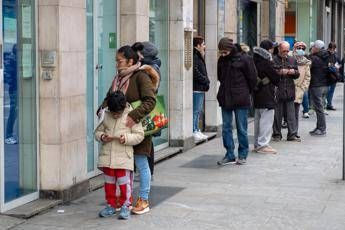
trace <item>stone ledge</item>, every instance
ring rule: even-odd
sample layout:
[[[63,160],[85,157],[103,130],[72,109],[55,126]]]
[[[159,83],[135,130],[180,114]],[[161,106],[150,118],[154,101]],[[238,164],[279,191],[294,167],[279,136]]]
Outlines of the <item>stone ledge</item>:
[[[62,203],[62,200],[53,200],[43,199],[40,199],[33,201],[8,211],[4,213],[6,215],[18,218],[27,219],[32,217],[40,213],[56,206]]]

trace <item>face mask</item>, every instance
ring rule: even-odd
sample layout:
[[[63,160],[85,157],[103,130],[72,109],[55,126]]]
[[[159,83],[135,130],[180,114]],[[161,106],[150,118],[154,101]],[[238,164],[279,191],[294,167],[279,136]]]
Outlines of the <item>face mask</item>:
[[[301,49],[296,49],[296,54],[299,56],[304,56],[305,55],[305,51]]]

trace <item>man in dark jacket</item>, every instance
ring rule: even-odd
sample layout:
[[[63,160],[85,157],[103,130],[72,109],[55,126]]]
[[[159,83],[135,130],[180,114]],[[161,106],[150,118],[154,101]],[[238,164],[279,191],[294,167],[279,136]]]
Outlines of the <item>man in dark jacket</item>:
[[[329,58],[329,66],[333,66],[338,76],[342,76],[340,77],[341,79],[343,74],[341,71],[342,61],[338,56],[337,52],[336,51],[336,43],[334,42],[330,42],[328,46]],[[327,98],[327,104],[326,109],[329,110],[336,110],[333,105],[332,103],[333,97],[335,90],[337,82],[332,82],[329,87],[328,89]]]
[[[324,107],[323,98],[327,95],[329,83],[328,76],[327,78],[328,70],[329,53],[324,47],[324,42],[320,40],[315,41],[311,51],[311,60],[312,62],[310,71],[311,73],[311,79],[309,89],[310,94],[310,98],[313,104],[317,117],[317,122],[315,130],[310,131],[310,135],[315,136],[326,136],[326,121],[324,111]]]
[[[274,67],[277,71],[280,76],[280,80],[277,92],[277,96],[278,102],[277,106],[275,110],[275,115],[273,129],[273,137],[272,135],[274,141],[280,141],[282,138],[281,130],[283,113],[285,108],[287,118],[287,129],[288,127],[287,141],[294,141],[301,142],[300,138],[297,134],[297,129],[295,117],[294,101],[295,99],[295,88],[294,79],[298,79],[299,75],[298,67],[296,59],[293,57],[288,56],[290,46],[288,42],[284,41],[279,44],[278,50],[278,54],[273,57]]]
[[[206,46],[205,45],[204,38],[200,36],[193,37],[193,47],[194,45],[193,54],[193,136],[195,143],[202,140],[207,139],[207,136],[202,133],[199,128],[199,120],[201,111],[203,107],[205,92],[209,90],[209,86],[210,82],[207,73],[205,61],[204,59],[205,55],[205,50]]]
[[[273,46],[273,42],[270,40],[264,40],[260,43],[260,47],[255,47],[253,59],[258,73],[258,79],[253,98],[254,98],[255,115],[254,128],[254,151],[261,153],[269,153],[274,154],[278,152],[270,146],[269,143],[271,139],[272,133],[272,127],[274,119],[274,110],[276,106],[276,101],[275,90],[278,85],[280,81],[280,77],[275,69],[274,69],[272,60]]]
[[[226,153],[223,159],[217,162],[218,165],[226,165],[232,163],[245,164],[249,147],[247,131],[247,124],[248,112],[250,105],[250,96],[256,84],[257,78],[257,74],[255,66],[252,60],[249,56],[241,54],[235,47],[231,39],[225,37],[220,40],[218,47],[221,56],[218,60],[218,71],[217,75],[220,83],[220,87],[217,95],[217,99],[222,110],[223,127],[222,132],[223,140],[223,144],[226,149]],[[235,148],[232,131],[232,126],[233,112],[235,115],[237,134],[239,144],[238,151],[238,157],[237,162],[234,153]]]

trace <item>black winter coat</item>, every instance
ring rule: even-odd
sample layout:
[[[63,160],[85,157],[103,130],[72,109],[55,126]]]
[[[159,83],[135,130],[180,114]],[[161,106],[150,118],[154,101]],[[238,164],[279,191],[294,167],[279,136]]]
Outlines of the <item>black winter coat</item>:
[[[273,56],[274,67],[278,72],[283,69],[295,69],[294,74],[284,75],[279,74],[281,79],[278,86],[277,95],[278,101],[294,101],[295,99],[295,86],[294,79],[298,78],[300,74],[299,74],[297,62],[295,58],[290,56],[286,58],[283,58],[278,55]]]
[[[193,53],[193,91],[208,91],[210,82],[208,77],[207,74],[206,66],[205,62],[203,58],[198,50],[194,48]]]
[[[224,57],[222,56],[218,59],[217,70],[218,81],[220,81],[220,87],[217,95],[217,99],[221,107],[227,109],[248,108],[251,104],[250,96],[256,84],[257,78],[257,72],[253,61],[251,57],[245,54],[243,54],[236,52],[231,53],[231,54]]]
[[[326,50],[322,49],[317,53],[310,56],[312,62],[310,70],[311,74],[310,88],[314,87],[318,87],[327,86],[330,84],[329,80],[327,76],[328,72],[328,64],[330,57],[330,53]]]
[[[263,48],[255,47],[253,51],[255,52],[253,57],[254,61],[258,74],[258,78],[263,79],[266,77],[270,80],[268,84],[263,84],[259,83],[254,91],[253,100],[254,98],[254,107],[260,109],[274,109],[276,106],[276,91],[275,89],[278,85],[280,81],[280,76],[277,72],[273,67],[274,63],[270,60],[271,56],[269,52]]]

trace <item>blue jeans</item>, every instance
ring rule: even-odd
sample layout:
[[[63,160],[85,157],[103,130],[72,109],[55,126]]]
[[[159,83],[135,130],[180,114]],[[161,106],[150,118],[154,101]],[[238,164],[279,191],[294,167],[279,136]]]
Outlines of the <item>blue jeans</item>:
[[[139,172],[140,181],[139,196],[141,198],[148,201],[150,189],[151,175],[147,157],[146,155],[141,155],[135,154],[134,156],[135,164]]]
[[[248,110],[247,108],[243,108],[239,109],[229,110],[222,108],[223,130],[222,129],[223,144],[226,150],[225,156],[229,159],[235,159],[234,151],[235,147],[233,137],[232,129],[233,111],[235,114],[236,125],[237,131],[237,135],[239,144],[238,151],[238,159],[246,159],[248,154],[249,145],[248,140],[247,128]]]
[[[303,113],[308,113],[309,111],[309,95],[308,90],[304,92],[302,103],[303,109]]]
[[[332,107],[332,101],[336,86],[336,82],[335,84],[330,85],[328,89],[327,98],[327,107]]]
[[[202,92],[193,92],[193,132],[199,131],[199,125],[198,127],[200,115],[202,108],[204,100],[204,93]]]

